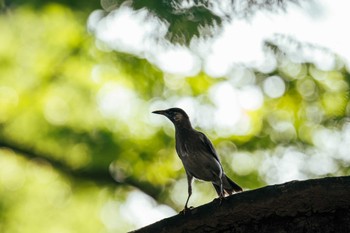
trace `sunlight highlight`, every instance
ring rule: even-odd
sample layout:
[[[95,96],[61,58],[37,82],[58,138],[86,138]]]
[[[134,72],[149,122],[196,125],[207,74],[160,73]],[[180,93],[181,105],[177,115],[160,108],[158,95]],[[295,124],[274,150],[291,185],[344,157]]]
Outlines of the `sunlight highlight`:
[[[133,224],[135,228],[139,228],[150,224],[160,220],[164,218],[172,216],[178,214],[174,210],[167,206],[163,205],[159,205],[151,198],[143,193],[139,191],[132,191],[128,196],[127,200],[121,206],[119,210],[122,216],[132,224]]]
[[[258,11],[248,20],[240,15],[230,22],[224,21],[221,31],[214,36],[203,39],[193,38],[194,43],[188,48],[173,45],[165,38],[169,29],[168,25],[149,12],[144,9],[136,11],[125,5],[120,7],[106,15],[101,11],[95,11],[89,16],[88,28],[95,34],[99,41],[104,43],[108,48],[123,52],[131,53],[147,59],[165,72],[186,75],[195,75],[200,71],[199,66],[209,75],[215,77],[220,77],[229,75],[233,67],[241,64],[245,64],[266,73],[271,72],[276,68],[276,62],[264,48],[264,41],[272,41],[288,53],[294,62],[314,62],[319,69],[328,70],[333,68],[335,64],[334,52],[346,60],[348,70],[350,62],[350,51],[348,47],[349,35],[344,32],[342,25],[349,18],[346,9],[349,9],[349,2],[335,2],[328,0],[324,0],[317,3],[302,3],[300,7],[289,3],[286,12],[273,13],[266,11]],[[224,17],[233,13],[228,1],[223,1],[219,3],[213,1],[209,8],[218,15]],[[187,1],[176,6],[181,10],[194,6],[194,1]],[[300,49],[291,39],[306,45]],[[237,0],[237,7],[242,4],[244,12],[244,4]],[[316,43],[319,47],[307,45]],[[321,49],[323,47],[330,50]]]

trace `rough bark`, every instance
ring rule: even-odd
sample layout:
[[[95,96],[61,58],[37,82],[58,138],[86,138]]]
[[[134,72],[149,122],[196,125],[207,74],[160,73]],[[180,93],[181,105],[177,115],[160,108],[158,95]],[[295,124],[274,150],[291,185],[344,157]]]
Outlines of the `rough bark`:
[[[135,231],[133,233],[166,233],[189,232],[193,233],[200,232],[220,232],[224,233],[235,232],[257,232],[261,233],[268,232],[291,232],[295,233],[302,232],[350,232],[350,176],[344,177],[332,177],[302,181],[292,181],[284,184],[274,185],[240,193],[227,197],[220,206],[217,200],[207,204],[191,210],[191,212],[185,215],[181,214],[165,219]]]

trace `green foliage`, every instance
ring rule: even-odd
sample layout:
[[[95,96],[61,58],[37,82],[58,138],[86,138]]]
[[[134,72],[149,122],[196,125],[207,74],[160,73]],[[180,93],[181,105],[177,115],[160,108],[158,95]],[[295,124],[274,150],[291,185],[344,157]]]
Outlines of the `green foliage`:
[[[58,4],[66,6],[87,14],[92,10],[98,8],[100,8],[100,1],[91,0],[83,1],[79,1],[59,0],[54,0],[49,2],[52,4]],[[5,1],[8,8],[9,7],[15,7],[23,5],[29,5],[38,9],[45,7],[48,2],[49,1],[43,0],[14,0],[10,1]]]
[[[0,145],[11,150],[1,150],[1,192],[2,197],[0,206],[3,210],[0,225],[1,232],[21,232],[25,229],[29,232],[45,232],[49,229],[62,232],[80,231],[89,232],[101,231],[106,228],[98,217],[106,201],[115,197],[110,188],[107,193],[103,187],[94,184],[103,184],[114,189],[120,184],[135,186],[154,196],[159,196],[158,185],[163,186],[167,181],[166,177],[173,176],[171,161],[165,157],[161,160],[152,153],[162,146],[156,142],[150,144],[148,138],[153,131],[143,130],[146,124],[141,121],[135,122],[133,127],[129,127],[128,120],[142,119],[134,115],[133,119],[123,118],[123,107],[126,102],[116,105],[122,113],[117,116],[117,121],[102,105],[103,99],[116,90],[124,93],[125,101],[135,101],[142,105],[140,97],[148,99],[152,96],[147,90],[159,81],[161,74],[146,62],[123,54],[118,55],[101,53],[94,47],[93,39],[87,34],[83,20],[69,9],[60,5],[51,4],[34,11],[31,7],[21,7],[8,14],[0,15],[0,25],[3,35],[0,39]],[[116,170],[115,181],[109,171],[113,161],[118,161],[112,164],[124,169]],[[163,168],[165,176],[158,176],[158,168],[164,159]],[[127,222],[121,220],[118,228],[126,230]],[[118,199],[122,198],[126,192],[122,191],[118,193]],[[26,157],[28,161],[19,158],[14,152]],[[150,170],[145,175],[140,172]],[[123,190],[127,190],[129,186],[124,186]],[[88,225],[85,219],[91,219]]]
[[[136,0],[132,2],[132,7],[137,10],[143,8],[147,9],[162,20],[169,24],[169,28],[166,36],[168,40],[174,43],[185,44],[189,44],[192,38],[196,36],[198,37],[203,35],[203,28],[210,27],[214,30],[214,26],[218,26],[222,24],[222,19],[207,8],[204,4],[208,4],[207,2],[202,4],[198,2],[197,4],[189,8],[183,9],[182,10],[180,6],[183,1],[170,1],[158,0],[144,1]]]
[[[119,7],[124,4],[130,6],[135,10],[146,9],[149,13],[154,15],[169,26],[166,37],[169,41],[176,44],[189,45],[193,38],[212,36],[219,30],[224,22],[237,18],[248,18],[255,14],[256,11],[261,10],[275,11],[284,10],[288,3],[298,4],[301,0],[276,0],[250,1],[246,2],[234,1],[229,0],[218,3],[214,1],[204,0],[182,1],[184,0],[150,0],[146,1],[140,0],[134,0],[130,1],[122,0],[102,0],[101,3],[103,9],[107,11],[111,11]]]
[[[232,81],[230,77],[212,78],[202,72],[194,77],[174,77],[161,71],[146,60],[123,53],[98,51],[94,43],[94,38],[86,31],[84,13],[78,12],[60,4],[43,4],[33,0],[34,8],[26,4],[0,16],[0,232],[124,232],[135,227],[121,210],[130,195],[138,190],[178,210],[182,209],[186,196],[186,183],[184,171],[174,149],[173,129],[170,123],[151,115],[151,110],[160,105],[171,105],[184,97],[211,109],[215,104],[210,95],[212,88],[218,84]],[[274,98],[264,91],[264,102],[260,108],[244,110],[251,127],[243,134],[231,134],[223,137],[210,122],[204,130],[213,141],[220,155],[227,174],[246,189],[260,187],[267,182],[259,169],[269,154],[277,153],[282,147],[294,146],[302,149],[316,144],[314,139],[316,130],[341,130],[349,113],[349,74],[341,65],[333,71],[323,71],[310,64],[293,63],[286,57],[282,57],[275,71],[270,74],[253,73],[257,77],[256,88],[264,90],[264,80],[273,75],[279,75],[286,85],[286,89],[281,96]],[[169,37],[178,38],[177,33],[184,33],[186,43],[196,34],[201,23],[208,24],[219,21],[202,7],[173,15],[173,7],[162,1],[134,1],[134,7],[138,9],[147,6],[171,24]],[[210,201],[216,196],[209,183],[195,185],[194,206]],[[339,163],[335,174],[349,173],[347,160],[336,158]],[[207,118],[201,114],[198,118]]]

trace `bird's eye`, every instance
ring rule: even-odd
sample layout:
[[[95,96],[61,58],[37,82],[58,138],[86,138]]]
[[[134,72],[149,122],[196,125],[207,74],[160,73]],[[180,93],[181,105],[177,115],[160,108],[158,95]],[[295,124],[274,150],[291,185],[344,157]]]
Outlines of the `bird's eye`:
[[[173,119],[176,121],[178,121],[182,119],[182,114],[178,113],[174,113],[173,115]]]

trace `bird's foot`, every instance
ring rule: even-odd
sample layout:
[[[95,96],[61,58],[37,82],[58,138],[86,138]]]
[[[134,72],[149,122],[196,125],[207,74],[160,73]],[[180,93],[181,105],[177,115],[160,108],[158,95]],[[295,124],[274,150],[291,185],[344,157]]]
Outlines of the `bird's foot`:
[[[216,199],[219,203],[219,205],[223,205],[221,204],[223,203],[225,199],[224,195],[221,195],[217,198],[213,200],[216,201]]]
[[[190,211],[195,207],[191,206],[189,207],[185,206],[185,207],[181,212],[180,210],[180,214],[181,214],[185,215],[190,213]]]
[[[225,200],[224,195],[220,195],[219,198],[219,205],[222,205],[223,201]]]

